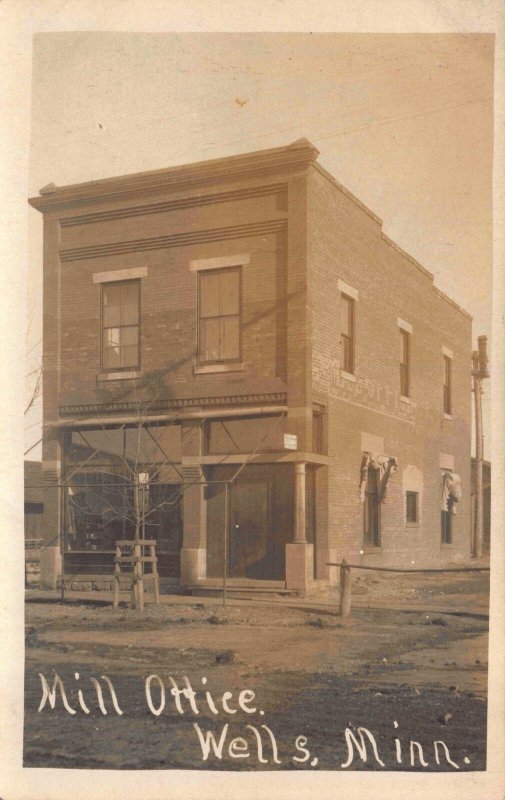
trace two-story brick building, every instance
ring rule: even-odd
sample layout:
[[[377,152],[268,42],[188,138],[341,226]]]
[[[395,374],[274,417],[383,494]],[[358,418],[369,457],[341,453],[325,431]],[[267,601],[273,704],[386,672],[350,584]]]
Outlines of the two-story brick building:
[[[222,575],[226,494],[228,490],[227,555],[230,580],[271,583],[303,592],[313,580],[334,580],[337,570],[327,564],[340,559],[390,565],[436,565],[470,557],[470,409],[471,317],[434,286],[432,275],[383,234],[381,220],[322,168],[314,145],[303,139],[290,146],[139,174],[62,187],[48,186],[29,202],[44,216],[44,425],[43,464],[46,485],[43,582],[54,585],[62,569],[57,538],[63,530],[66,570],[88,575],[112,575],[112,543],[131,529],[130,505],[133,475],[149,474],[148,531],[157,538],[161,574],[185,586],[202,585]]]

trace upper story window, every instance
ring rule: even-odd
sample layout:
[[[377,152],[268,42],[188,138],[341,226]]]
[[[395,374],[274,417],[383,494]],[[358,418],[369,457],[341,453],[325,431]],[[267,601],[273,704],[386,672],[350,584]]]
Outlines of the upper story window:
[[[198,342],[199,364],[208,365],[239,361],[241,357],[241,267],[200,271],[198,275],[198,305],[199,323]]]
[[[355,336],[354,332],[355,324],[355,302],[353,298],[341,292],[341,330],[342,352],[342,361],[341,368],[346,372],[350,374],[354,374],[355,362]]]
[[[452,413],[452,360],[449,356],[444,354],[443,356],[444,372],[443,397],[443,406],[444,414],[451,415]]]
[[[410,397],[410,332],[400,327],[399,333],[400,335],[400,368],[399,372],[400,378],[400,395],[404,397]]]
[[[106,371],[138,368],[140,360],[139,338],[140,330],[139,320],[140,302],[140,280],[126,280],[121,282],[103,283],[101,289],[102,359],[102,370]]]

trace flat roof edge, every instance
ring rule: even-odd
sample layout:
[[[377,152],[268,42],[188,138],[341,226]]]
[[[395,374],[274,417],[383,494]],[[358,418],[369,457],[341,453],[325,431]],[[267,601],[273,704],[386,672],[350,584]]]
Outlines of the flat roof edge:
[[[41,188],[39,196],[30,197],[28,201],[31,206],[42,212],[70,204],[131,194],[142,191],[178,188],[179,184],[198,183],[206,180],[223,179],[248,173],[255,168],[259,170],[273,170],[308,165],[317,159],[319,152],[315,146],[306,139],[300,139],[286,146],[223,157],[160,169],[57,187],[54,183]]]
[[[467,317],[469,320],[473,321],[473,316],[440,289],[437,286],[433,285],[433,290],[444,300],[451,305],[463,315]]]
[[[325,177],[343,193],[347,197],[359,207],[363,211],[376,222],[379,226],[383,226],[383,220],[377,215],[349,190],[342,184],[327,170],[318,162],[314,161],[312,165],[317,171]]]

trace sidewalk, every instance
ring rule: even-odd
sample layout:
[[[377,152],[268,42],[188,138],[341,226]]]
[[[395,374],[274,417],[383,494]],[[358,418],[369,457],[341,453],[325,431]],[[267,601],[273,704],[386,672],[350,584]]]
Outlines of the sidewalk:
[[[381,609],[406,613],[419,612],[465,616],[481,619],[489,619],[488,596],[469,597],[453,594],[439,598],[427,597],[422,600],[403,602],[397,598],[380,599],[358,595],[352,597],[352,607],[358,609]],[[309,598],[268,598],[252,595],[241,598],[227,597],[226,606],[259,607],[277,607],[282,606],[326,613],[338,613],[338,600],[333,598],[328,600]],[[175,606],[191,606],[200,605],[219,608],[223,607],[222,597],[205,597],[177,594],[160,594],[160,603]],[[70,604],[87,603],[102,605],[113,604],[113,592],[95,590],[86,592],[72,591],[65,591],[65,602]],[[29,589],[25,592],[26,602],[59,602],[62,594],[55,590]],[[149,592],[145,594],[146,608],[151,605]],[[121,597],[121,602],[128,601],[128,594],[124,593]]]

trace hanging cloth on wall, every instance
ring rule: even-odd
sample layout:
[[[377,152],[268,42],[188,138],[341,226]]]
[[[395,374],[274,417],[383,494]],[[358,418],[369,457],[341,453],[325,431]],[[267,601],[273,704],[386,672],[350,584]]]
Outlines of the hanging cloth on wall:
[[[451,471],[447,471],[443,473],[442,484],[441,510],[456,514],[457,504],[462,496],[462,481],[460,475]]]
[[[390,475],[398,469],[398,463],[395,457],[380,455],[364,451],[360,471],[360,486],[359,491],[360,497],[360,501],[364,503],[366,486],[369,468],[375,469],[379,471],[379,502],[382,502],[385,496],[388,482]]]

